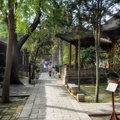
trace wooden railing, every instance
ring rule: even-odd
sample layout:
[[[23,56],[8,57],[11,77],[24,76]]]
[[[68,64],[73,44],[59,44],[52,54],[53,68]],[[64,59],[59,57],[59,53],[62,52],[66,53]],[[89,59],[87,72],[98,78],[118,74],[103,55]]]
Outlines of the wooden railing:
[[[29,72],[29,65],[26,65],[20,64],[20,70],[22,71]]]
[[[62,80],[64,84],[70,83],[74,83],[77,84],[78,82],[78,70],[73,68],[68,68],[67,66],[63,66],[61,69],[61,80]],[[81,84],[92,84],[90,83],[94,84],[95,83],[96,75],[96,70],[92,68],[87,68],[89,69],[81,69],[80,72],[80,80]],[[107,79],[105,75],[107,69],[101,68],[99,69],[100,81],[102,83],[106,83]]]

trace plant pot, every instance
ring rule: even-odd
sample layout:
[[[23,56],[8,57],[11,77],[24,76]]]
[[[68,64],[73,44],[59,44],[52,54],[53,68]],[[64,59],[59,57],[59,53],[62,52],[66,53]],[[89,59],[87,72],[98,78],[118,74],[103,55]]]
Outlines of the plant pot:
[[[118,83],[119,78],[107,78],[109,84],[110,83]]]

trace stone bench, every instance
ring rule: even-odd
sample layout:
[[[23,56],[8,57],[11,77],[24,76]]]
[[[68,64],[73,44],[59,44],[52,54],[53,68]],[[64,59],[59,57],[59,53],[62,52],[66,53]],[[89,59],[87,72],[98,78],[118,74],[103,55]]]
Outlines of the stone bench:
[[[83,93],[79,93],[78,95],[77,93],[77,101],[80,102],[84,102],[85,100],[85,95]]]
[[[76,95],[78,91],[78,86],[76,84],[68,83],[67,86],[67,90],[68,88],[70,92]]]

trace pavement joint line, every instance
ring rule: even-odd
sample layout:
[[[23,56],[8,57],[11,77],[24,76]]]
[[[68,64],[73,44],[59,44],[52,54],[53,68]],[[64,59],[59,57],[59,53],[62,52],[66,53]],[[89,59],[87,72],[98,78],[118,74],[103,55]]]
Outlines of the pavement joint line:
[[[39,80],[37,82],[32,88],[24,89],[21,88],[20,90],[17,90],[18,89],[19,88],[11,89],[13,90],[12,94],[10,95],[14,95],[13,93],[16,93],[14,92],[16,89],[17,91],[15,92],[21,93],[18,91],[21,91],[22,93],[26,93],[27,96],[29,94],[28,100],[27,98],[26,102],[27,103],[23,105],[23,110],[22,108],[19,116],[19,114],[11,118],[11,120],[16,120],[17,117],[18,119],[19,120],[62,120],[97,120],[97,115],[99,120],[108,120],[103,117],[107,115],[107,117],[108,119],[111,114],[112,108],[111,102],[109,103],[87,103],[77,102],[77,100],[67,92],[66,87],[61,83],[63,82],[55,78],[50,78],[47,73],[43,73]],[[120,115],[120,105],[119,103],[115,103],[117,116],[118,115]],[[30,89],[32,90],[27,92],[25,91]],[[6,113],[8,109],[7,109],[3,112]],[[17,107],[18,111],[16,112],[19,112],[19,110]],[[18,95],[22,95],[23,94],[18,94]],[[1,120],[1,115],[0,118]]]
[[[37,89],[40,89],[38,87],[40,86],[36,85],[35,85],[28,99],[27,100],[22,112],[21,113],[19,117],[20,118],[26,118],[30,116],[33,106],[35,99],[35,98],[37,94],[36,92],[36,95],[34,91]],[[29,104],[29,101],[33,101],[31,102]],[[32,100],[31,98],[32,95]],[[33,96],[34,96],[34,97],[33,98]]]

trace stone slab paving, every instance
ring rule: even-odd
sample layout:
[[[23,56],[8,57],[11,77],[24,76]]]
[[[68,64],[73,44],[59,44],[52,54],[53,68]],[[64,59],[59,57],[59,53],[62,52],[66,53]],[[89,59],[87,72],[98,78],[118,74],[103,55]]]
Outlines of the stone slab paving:
[[[87,114],[92,115],[98,115],[96,114],[101,115],[107,115],[111,114],[112,110],[112,103],[111,102],[109,103],[80,103],[81,106]],[[117,114],[120,114],[120,103],[115,103],[115,110]]]
[[[0,101],[0,120],[17,120],[19,116],[22,111],[23,107],[24,109],[25,102],[27,98],[21,99],[16,99],[16,102],[14,98],[13,98],[10,103],[2,104]]]
[[[22,111],[22,109],[23,109],[28,96],[30,95],[33,90],[34,85],[29,85],[27,82],[23,85],[10,85],[10,103],[4,104],[3,105],[1,101],[2,97],[1,99],[2,93],[2,88],[0,88],[0,120],[17,120],[19,116]]]
[[[103,113],[103,117],[106,114],[110,115],[112,110],[111,103],[78,103],[75,98],[72,97],[67,91],[65,87],[61,82],[61,81],[53,77],[49,77],[48,74],[49,73],[42,73],[39,78],[38,82],[34,87],[32,92],[26,103],[22,112],[18,120],[107,120],[102,117],[97,118],[88,116],[91,115],[102,115]],[[117,113],[120,113],[120,104],[118,103],[114,105],[116,105],[116,109]]]
[[[80,107],[80,104],[69,94],[68,93],[65,88],[61,83],[60,81],[55,78],[50,77],[49,78],[48,73],[42,73],[38,82],[35,86],[29,98],[28,99],[26,104],[19,118],[19,120],[91,120],[91,118],[84,112],[82,107]]]
[[[31,85],[27,84],[29,85],[10,85],[10,96],[14,97],[15,96],[22,96],[20,97],[25,96],[29,96],[31,93],[34,86],[35,85]],[[0,88],[0,96],[2,96],[2,88]]]

